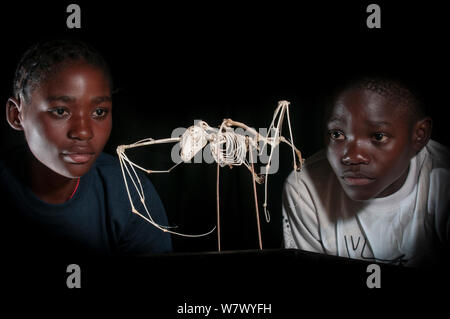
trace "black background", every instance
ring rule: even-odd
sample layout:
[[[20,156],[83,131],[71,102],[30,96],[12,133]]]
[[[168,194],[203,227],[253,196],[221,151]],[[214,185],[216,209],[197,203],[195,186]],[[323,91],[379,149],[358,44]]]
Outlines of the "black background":
[[[218,126],[224,118],[231,118],[257,128],[268,127],[278,100],[285,99],[291,101],[291,116],[295,144],[307,158],[323,147],[322,119],[324,102],[334,87],[353,75],[377,72],[406,79],[425,102],[434,120],[433,139],[449,146],[446,116],[449,62],[448,31],[444,7],[430,2],[375,2],[381,6],[381,29],[367,29],[366,22],[368,1],[322,1],[289,3],[285,2],[199,1],[154,3],[133,1],[99,2],[77,1],[81,8],[81,29],[68,29],[66,25],[66,7],[71,2],[49,3],[42,1],[31,3],[16,2],[1,5],[2,18],[0,22],[2,45],[0,100],[5,102],[11,93],[14,69],[24,51],[36,41],[61,37],[70,37],[84,40],[99,49],[111,66],[115,87],[112,135],[104,151],[115,155],[116,145],[128,144],[147,137],[158,139],[169,137],[175,128],[191,126],[196,119],[201,119],[213,126]],[[179,230],[189,233],[206,232],[216,224],[215,195],[216,166],[212,164],[184,164],[169,174],[149,176],[164,202],[171,225],[179,225]],[[222,249],[227,250],[256,249],[258,246],[251,179],[248,170],[243,167],[221,168]],[[263,246],[268,249],[282,246],[281,219],[281,193],[284,180],[292,170],[292,160],[289,146],[280,145],[280,170],[269,178],[269,208],[273,219],[268,224],[262,219]],[[137,162],[149,168],[169,168],[171,146],[151,148],[132,153]],[[173,236],[175,252],[213,251],[217,249],[217,239],[215,233],[196,240]],[[23,141],[21,133],[13,131],[5,121],[1,121],[1,147],[3,151]],[[263,185],[259,189],[260,206],[263,196]]]
[[[158,139],[169,137],[175,128],[189,126],[201,118],[212,126],[219,126],[223,118],[231,118],[257,128],[268,128],[278,100],[285,99],[291,101],[291,116],[295,143],[306,158],[323,147],[322,111],[326,97],[341,81],[356,74],[382,73],[407,80],[426,104],[434,120],[433,138],[447,145],[446,120],[443,114],[447,101],[448,47],[444,43],[447,33],[442,7],[422,3],[380,3],[382,15],[382,29],[369,29],[366,25],[368,2],[335,3],[330,1],[298,4],[278,3],[200,2],[182,4],[171,2],[158,5],[129,1],[125,3],[101,3],[81,2],[81,29],[68,29],[66,25],[68,2],[50,5],[45,3],[4,5],[1,26],[3,42],[1,98],[5,103],[11,92],[14,69],[21,55],[32,44],[40,40],[65,37],[78,38],[96,46],[111,65],[115,87],[112,135],[104,151],[114,155],[117,144],[128,144],[147,137]],[[170,222],[183,233],[202,233],[208,231],[216,224],[216,164],[184,164],[168,174],[150,176],[166,207]],[[221,215],[222,249],[226,250],[258,248],[252,185],[249,171],[243,167],[221,168]],[[269,177],[269,208],[272,218],[270,223],[262,222],[263,244],[264,248],[276,248],[282,245],[281,222],[281,193],[284,180],[293,168],[289,146],[281,144],[279,172]],[[148,168],[165,169],[173,165],[170,158],[171,144],[164,147],[150,147],[130,153],[133,160]],[[173,237],[175,251],[213,251],[217,249],[217,239],[214,233],[206,237],[194,239]],[[11,129],[2,120],[1,145],[3,151],[23,141],[22,134]],[[265,188],[261,184],[257,189],[261,208]]]

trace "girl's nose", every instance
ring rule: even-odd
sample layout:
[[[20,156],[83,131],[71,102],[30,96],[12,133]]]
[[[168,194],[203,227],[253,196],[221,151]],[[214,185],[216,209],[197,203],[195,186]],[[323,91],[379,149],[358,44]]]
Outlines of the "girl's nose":
[[[81,140],[89,140],[93,137],[93,133],[92,128],[90,124],[90,119],[83,116],[75,116],[70,120],[72,120],[71,127],[68,133],[69,138]]]

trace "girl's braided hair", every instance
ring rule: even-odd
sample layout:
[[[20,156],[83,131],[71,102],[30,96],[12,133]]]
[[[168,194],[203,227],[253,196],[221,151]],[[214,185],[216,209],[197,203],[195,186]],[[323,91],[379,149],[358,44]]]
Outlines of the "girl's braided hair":
[[[98,67],[104,72],[110,83],[112,89],[112,79],[110,70],[108,64],[98,51],[87,44],[77,40],[53,40],[46,42],[38,43],[29,48],[24,54],[20,60],[15,72],[13,84],[13,94],[16,99],[23,97],[27,102],[33,90],[46,80],[49,75],[57,71],[60,66],[64,63],[76,61],[80,60],[92,65]]]

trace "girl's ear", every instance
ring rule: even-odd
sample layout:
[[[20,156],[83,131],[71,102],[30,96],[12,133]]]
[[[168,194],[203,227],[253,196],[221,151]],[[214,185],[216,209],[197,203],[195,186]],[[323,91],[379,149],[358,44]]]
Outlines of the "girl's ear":
[[[414,150],[415,150],[417,154],[428,142],[431,137],[432,125],[432,120],[430,117],[426,117],[416,122],[413,129],[413,144]]]
[[[10,97],[12,98],[9,98],[6,104],[6,117],[7,121],[12,128],[19,131],[23,130],[23,128],[21,122],[21,111],[22,109],[21,104],[16,98]]]

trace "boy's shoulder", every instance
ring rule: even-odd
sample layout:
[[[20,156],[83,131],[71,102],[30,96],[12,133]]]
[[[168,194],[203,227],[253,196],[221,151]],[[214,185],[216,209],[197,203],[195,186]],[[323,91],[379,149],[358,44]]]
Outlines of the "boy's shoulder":
[[[450,149],[442,144],[434,140],[430,140],[425,147],[424,152],[430,157],[433,169],[450,169]]]
[[[308,184],[309,182],[313,181],[317,182],[321,180],[329,180],[329,178],[335,176],[328,161],[326,155],[326,149],[322,149],[311,156],[306,159],[303,168],[301,172],[292,172],[289,176],[286,182],[292,185],[296,184],[300,181]]]

